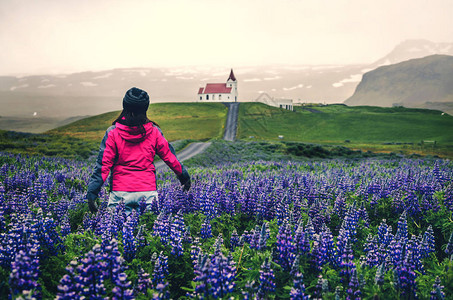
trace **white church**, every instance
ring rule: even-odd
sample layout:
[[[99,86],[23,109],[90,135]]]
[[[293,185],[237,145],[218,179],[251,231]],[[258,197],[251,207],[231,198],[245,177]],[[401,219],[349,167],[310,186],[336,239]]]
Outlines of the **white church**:
[[[198,97],[197,101],[210,102],[237,102],[238,98],[237,81],[235,77],[232,68],[226,83],[207,83],[205,87],[200,87],[198,93]]]

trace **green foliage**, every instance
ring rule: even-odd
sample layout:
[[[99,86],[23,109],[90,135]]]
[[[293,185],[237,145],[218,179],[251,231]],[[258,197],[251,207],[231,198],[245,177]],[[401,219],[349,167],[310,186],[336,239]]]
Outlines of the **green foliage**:
[[[81,226],[85,214],[89,212],[88,205],[87,203],[83,203],[78,205],[75,209],[69,211],[69,221],[71,228],[71,232],[75,232],[78,228],[78,226]]]

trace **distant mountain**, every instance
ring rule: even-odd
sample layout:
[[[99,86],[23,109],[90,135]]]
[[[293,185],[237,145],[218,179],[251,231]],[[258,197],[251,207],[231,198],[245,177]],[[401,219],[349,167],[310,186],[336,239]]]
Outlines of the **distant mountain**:
[[[445,55],[433,55],[422,58],[411,60],[392,65],[379,67],[375,70],[365,73],[353,96],[343,102],[348,105],[359,105],[382,106],[387,107],[396,105],[400,105],[408,107],[419,107],[430,108],[430,102],[434,108],[439,109],[439,104],[453,102],[453,56]]]
[[[436,54],[453,55],[453,43],[437,43],[426,40],[406,40],[395,47],[391,52],[374,63],[369,67],[379,67],[379,66],[395,64],[401,62],[412,59],[425,57]]]

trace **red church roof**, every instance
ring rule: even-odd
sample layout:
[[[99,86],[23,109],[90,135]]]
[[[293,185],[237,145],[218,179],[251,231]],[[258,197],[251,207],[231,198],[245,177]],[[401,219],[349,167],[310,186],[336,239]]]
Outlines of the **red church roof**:
[[[199,91],[199,95],[200,93],[200,92],[204,94],[209,94],[218,93],[216,94],[230,93],[232,88],[230,87],[226,87],[226,84],[224,83],[208,83],[207,85],[206,83],[206,87],[203,92],[201,87]]]
[[[200,86],[198,94],[202,94],[204,89],[205,88],[201,87]]]

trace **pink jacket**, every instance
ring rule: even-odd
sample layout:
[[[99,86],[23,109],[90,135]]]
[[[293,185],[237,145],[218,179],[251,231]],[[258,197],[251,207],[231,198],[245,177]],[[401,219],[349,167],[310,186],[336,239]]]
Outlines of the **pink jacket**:
[[[140,133],[139,127],[131,127],[117,123],[107,130],[103,140],[102,140],[95,170],[90,180],[88,187],[88,195],[97,196],[102,185],[108,177],[110,172],[112,175],[112,191],[122,191],[131,192],[152,191],[156,191],[156,178],[155,173],[154,158],[156,154],[174,171],[177,176],[181,175],[183,166],[178,160],[172,148],[162,134],[159,128],[152,123],[144,124],[145,134]]]

